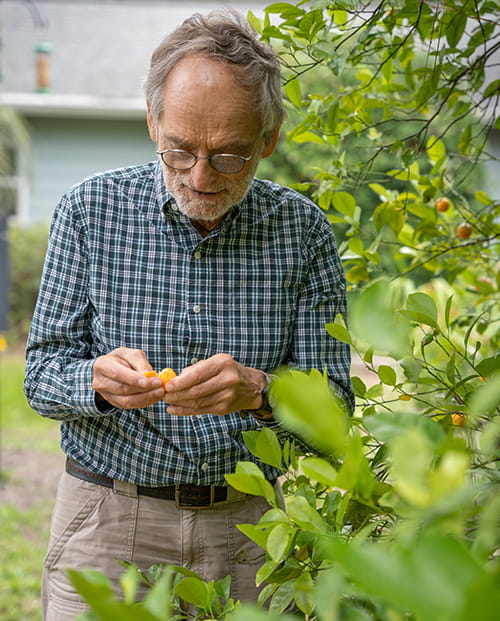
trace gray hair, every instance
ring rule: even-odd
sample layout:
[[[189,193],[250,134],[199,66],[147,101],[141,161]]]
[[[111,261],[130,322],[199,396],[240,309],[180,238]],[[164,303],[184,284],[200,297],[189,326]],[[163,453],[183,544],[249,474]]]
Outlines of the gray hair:
[[[164,83],[171,70],[185,57],[197,55],[217,60],[231,66],[235,78],[240,85],[248,90],[256,100],[256,106],[261,116],[262,132],[265,139],[269,139],[274,129],[280,126],[285,117],[285,110],[281,93],[281,81],[279,60],[273,49],[266,43],[260,40],[257,33],[239,13],[230,9],[212,11],[207,15],[195,14],[186,20],[163,40],[153,53],[149,70],[144,82],[144,89],[154,125],[158,124],[163,108]]]

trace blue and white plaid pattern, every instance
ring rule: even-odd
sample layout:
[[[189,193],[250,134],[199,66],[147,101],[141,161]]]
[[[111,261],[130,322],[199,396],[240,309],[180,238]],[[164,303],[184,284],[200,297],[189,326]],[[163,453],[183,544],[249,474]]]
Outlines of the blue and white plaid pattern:
[[[239,414],[174,417],[167,414],[163,402],[141,410],[119,410],[103,413],[97,410],[91,385],[94,358],[121,346],[144,349],[154,369],[170,366],[178,372],[195,361],[226,352],[245,365],[271,372],[285,363],[301,369],[326,368],[334,385],[352,407],[353,399],[349,377],[350,355],[348,346],[330,337],[323,326],[345,311],[345,280],[329,222],[319,208],[298,193],[267,181],[255,180],[246,198],[230,212],[219,228],[203,239],[176,207],[164,185],[160,163],[109,171],[86,179],[64,195],[54,215],[42,282],[27,347],[26,393],[33,408],[43,415],[61,421],[62,447],[66,454],[99,474],[152,486],[170,483],[224,484],[224,473],[233,472],[238,460],[255,460],[242,441],[241,432],[261,425],[251,417],[243,419]],[[274,478],[278,473],[273,467],[264,468],[267,477]]]

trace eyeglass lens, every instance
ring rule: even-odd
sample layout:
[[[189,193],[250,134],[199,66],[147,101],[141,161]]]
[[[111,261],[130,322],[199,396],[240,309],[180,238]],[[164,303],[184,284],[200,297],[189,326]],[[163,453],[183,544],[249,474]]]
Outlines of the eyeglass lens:
[[[194,166],[198,159],[208,159],[211,166],[219,172],[228,174],[240,172],[245,165],[247,159],[240,156],[227,154],[216,154],[205,158],[199,157],[187,151],[177,150],[168,150],[161,153],[162,158],[165,164],[173,169],[186,170]]]

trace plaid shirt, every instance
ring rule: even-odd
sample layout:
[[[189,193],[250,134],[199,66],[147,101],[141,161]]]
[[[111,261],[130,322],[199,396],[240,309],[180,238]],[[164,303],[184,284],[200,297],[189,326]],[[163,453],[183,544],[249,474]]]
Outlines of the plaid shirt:
[[[350,358],[349,347],[327,335],[324,325],[345,311],[345,283],[330,224],[319,208],[298,193],[266,181],[254,180],[246,198],[232,209],[219,227],[203,239],[178,209],[165,187],[159,162],[111,171],[85,179],[62,198],[54,214],[44,272],[27,347],[26,393],[32,407],[42,415],[61,421],[62,447],[66,454],[93,471],[111,477],[153,486],[171,483],[224,484],[224,474],[233,472],[238,460],[256,461],[242,441],[242,432],[261,425],[252,417],[242,418],[237,412],[221,417],[213,415],[176,417],[168,415],[162,402],[143,409],[99,411],[91,385],[95,358],[122,346],[144,350],[154,369],[170,366],[179,373],[185,366],[218,353],[229,353],[242,364],[269,372],[286,363],[300,369],[325,368],[340,394],[352,405],[353,399],[349,376]],[[273,467],[263,467],[270,480],[279,474]]]

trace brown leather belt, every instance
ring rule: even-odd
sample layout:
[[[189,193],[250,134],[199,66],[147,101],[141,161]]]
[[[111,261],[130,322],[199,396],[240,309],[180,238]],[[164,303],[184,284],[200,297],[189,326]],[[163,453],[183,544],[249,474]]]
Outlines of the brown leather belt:
[[[228,488],[224,486],[200,486],[189,484],[179,484],[159,487],[152,487],[137,485],[137,494],[150,497],[175,501],[177,508],[196,509],[204,509],[211,508],[214,503],[227,500]],[[67,458],[66,463],[66,472],[71,475],[82,480],[106,487],[113,488],[113,479],[90,471],[71,458]]]

